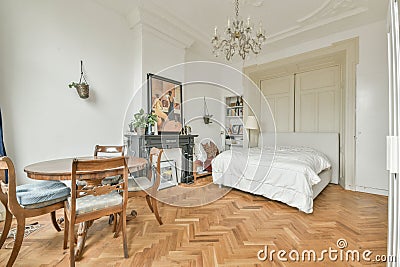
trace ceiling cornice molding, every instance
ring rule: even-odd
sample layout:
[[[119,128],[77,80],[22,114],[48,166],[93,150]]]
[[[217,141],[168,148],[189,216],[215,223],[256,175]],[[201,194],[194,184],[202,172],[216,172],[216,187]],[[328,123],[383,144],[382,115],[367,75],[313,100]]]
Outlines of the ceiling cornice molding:
[[[185,22],[176,17],[168,11],[158,6],[151,1],[143,1],[143,3],[137,8],[131,11],[127,16],[128,23],[131,29],[135,28],[139,24],[146,25],[146,28],[151,30],[159,36],[167,37],[174,40],[178,44],[186,49],[192,46],[195,41],[199,42],[203,44],[209,44],[204,40],[210,39],[209,36],[203,34],[197,30],[191,27]]]
[[[191,47],[195,40],[178,29],[177,29],[167,22],[163,22],[161,18],[158,17],[144,9],[139,8],[130,12],[127,18],[129,25],[132,30],[141,27],[141,29],[150,32],[160,38],[172,44],[180,47],[184,49]]]
[[[297,19],[298,25],[268,36],[266,43],[270,44],[302,33],[314,29],[319,28],[337,21],[356,16],[368,11],[368,7],[357,6],[354,1],[361,1],[365,2],[365,0],[326,0],[322,5],[312,12],[306,16],[298,20]]]

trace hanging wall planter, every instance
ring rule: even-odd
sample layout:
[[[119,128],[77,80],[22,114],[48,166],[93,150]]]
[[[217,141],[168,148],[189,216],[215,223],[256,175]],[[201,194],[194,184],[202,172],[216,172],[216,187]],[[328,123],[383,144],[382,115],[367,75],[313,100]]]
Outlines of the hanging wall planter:
[[[83,99],[87,99],[89,96],[89,86],[84,76],[83,69],[83,61],[81,61],[81,74],[80,78],[79,83],[71,82],[73,83],[69,84],[69,88],[70,88],[74,87],[77,91],[78,95]]]
[[[211,119],[213,115],[211,115],[208,113],[208,109],[205,98],[204,96],[204,114],[203,119],[205,124],[207,124],[212,123]]]

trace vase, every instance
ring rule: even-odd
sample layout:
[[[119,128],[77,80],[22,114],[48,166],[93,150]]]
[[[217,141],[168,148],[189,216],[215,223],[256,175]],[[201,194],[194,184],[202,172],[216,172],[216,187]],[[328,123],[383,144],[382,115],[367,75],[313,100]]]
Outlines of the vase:
[[[154,126],[153,126],[149,124],[147,128],[147,135],[153,135],[154,133]]]
[[[136,127],[136,133],[139,135],[145,135],[145,129],[147,128],[141,127]]]
[[[157,123],[155,123],[154,128],[154,135],[158,135],[158,127]]]

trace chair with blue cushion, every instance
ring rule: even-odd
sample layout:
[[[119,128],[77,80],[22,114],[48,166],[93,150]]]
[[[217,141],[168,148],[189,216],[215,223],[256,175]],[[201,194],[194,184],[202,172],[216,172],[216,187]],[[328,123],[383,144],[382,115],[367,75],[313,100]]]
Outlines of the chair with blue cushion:
[[[38,216],[49,213],[52,213],[52,221],[57,231],[61,231],[55,220],[55,211],[64,207],[64,202],[70,194],[70,189],[64,183],[57,181],[42,181],[35,183],[16,186],[15,170],[12,161],[7,157],[0,157],[0,181],[1,185],[0,196],[0,200],[6,208],[6,218],[2,234],[0,240],[0,248],[2,247],[8,235],[12,220],[13,214],[17,221],[17,231],[15,241],[11,255],[6,266],[13,266],[21,247],[25,232],[25,219]],[[5,170],[8,170],[8,184],[5,183]]]
[[[72,164],[71,181],[71,196],[65,202],[64,215],[65,219],[64,238],[64,249],[66,248],[69,239],[70,261],[70,266],[75,266],[75,252],[74,254],[75,238],[74,225],[83,222],[91,222],[103,216],[107,216],[113,214],[120,214],[122,226],[124,257],[128,258],[127,240],[126,233],[126,211],[128,192],[127,188],[128,168],[124,157],[101,158],[90,160],[74,159]],[[88,180],[88,185],[81,188],[76,187],[77,180],[86,179],[78,174],[86,172],[102,173],[112,169],[114,174],[122,176],[122,181],[115,185],[104,185],[100,182],[104,177],[98,176],[90,177],[90,183]]]

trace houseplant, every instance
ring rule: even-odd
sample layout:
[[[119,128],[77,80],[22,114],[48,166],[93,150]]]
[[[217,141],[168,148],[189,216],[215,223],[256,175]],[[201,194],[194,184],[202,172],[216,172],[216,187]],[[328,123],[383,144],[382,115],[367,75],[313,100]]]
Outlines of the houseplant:
[[[148,133],[151,134],[157,134],[157,128],[158,116],[154,113],[150,114],[148,114],[147,121],[149,127],[148,128]]]
[[[87,99],[89,96],[89,86],[85,81],[83,82],[77,83],[73,82],[67,86],[70,88],[74,87],[77,91],[79,96],[83,99]]]
[[[204,114],[203,119],[205,124],[207,124],[212,123],[211,119],[213,115],[209,114],[207,105],[205,97],[204,98]]]
[[[131,131],[133,127],[134,128],[138,135],[143,135],[145,134],[145,130],[148,123],[147,120],[148,116],[149,115],[144,112],[143,107],[139,112],[134,114],[134,117],[130,124]]]
[[[73,82],[68,85],[70,89],[71,88],[74,87],[77,91],[79,96],[83,99],[87,99],[89,96],[89,86],[85,78],[83,70],[83,61],[81,61],[81,74],[80,79],[78,83]]]

